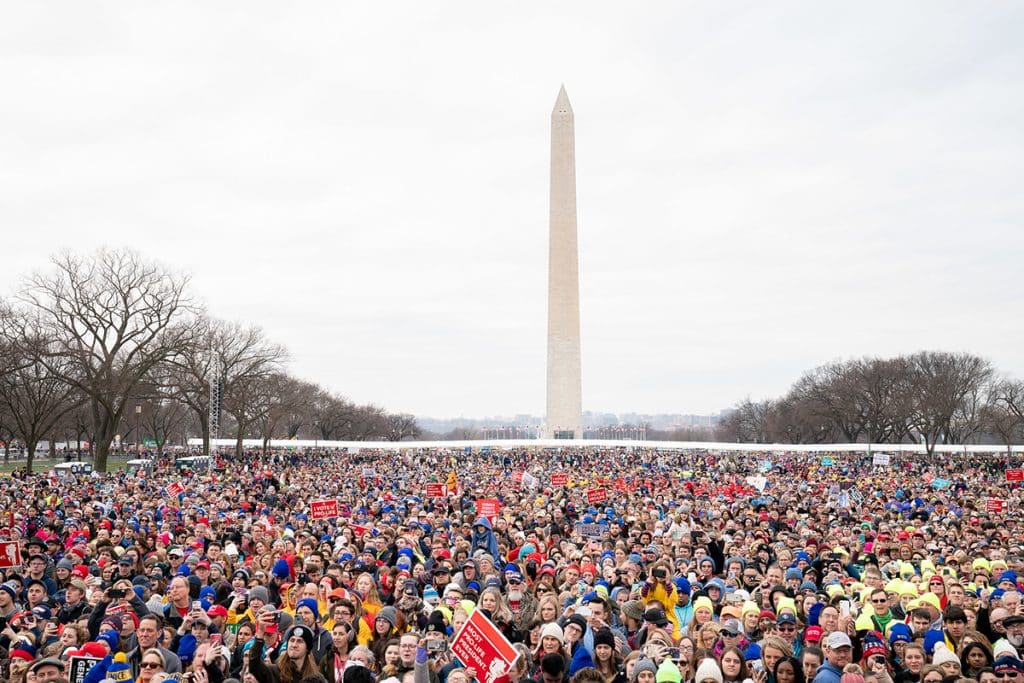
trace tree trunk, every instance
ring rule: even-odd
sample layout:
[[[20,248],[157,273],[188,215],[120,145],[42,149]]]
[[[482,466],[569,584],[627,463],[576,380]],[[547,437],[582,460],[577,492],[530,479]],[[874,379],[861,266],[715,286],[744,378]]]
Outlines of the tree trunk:
[[[51,433],[49,444],[49,453],[51,461],[56,460],[56,443],[55,438]]]
[[[26,439],[26,446],[27,450],[26,457],[26,473],[31,475],[33,466],[35,449],[38,442],[38,440],[33,437],[30,439]]]

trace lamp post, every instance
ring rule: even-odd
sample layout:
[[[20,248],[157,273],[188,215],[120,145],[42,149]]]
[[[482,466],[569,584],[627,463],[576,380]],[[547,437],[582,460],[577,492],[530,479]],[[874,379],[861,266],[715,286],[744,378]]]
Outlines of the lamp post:
[[[135,406],[136,426],[136,439],[137,443],[136,450],[137,455],[141,455],[141,431],[140,424],[142,409],[141,403]]]

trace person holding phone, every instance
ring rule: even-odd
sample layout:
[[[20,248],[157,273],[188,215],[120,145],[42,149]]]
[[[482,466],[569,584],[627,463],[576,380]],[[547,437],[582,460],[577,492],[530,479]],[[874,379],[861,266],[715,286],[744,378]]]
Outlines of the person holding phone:
[[[672,627],[672,636],[675,641],[683,635],[675,610],[678,601],[678,597],[675,584],[670,580],[671,574],[669,565],[664,561],[659,561],[650,567],[648,577],[641,587],[641,599],[645,607],[655,603],[660,604]]]

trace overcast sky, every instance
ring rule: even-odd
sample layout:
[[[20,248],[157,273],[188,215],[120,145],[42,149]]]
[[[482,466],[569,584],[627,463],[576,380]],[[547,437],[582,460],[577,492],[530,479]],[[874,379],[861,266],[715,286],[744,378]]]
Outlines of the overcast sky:
[[[706,413],[744,398],[781,395],[802,371],[833,359],[934,349],[976,351],[1010,374],[1024,377],[1024,87],[1024,3],[931,1],[916,3],[422,3],[7,3],[0,11],[0,219],[4,259],[0,287],[6,293],[57,250],[128,246],[192,275],[194,292],[217,317],[257,322],[292,351],[291,371],[363,401],[422,415],[474,417],[544,410],[549,126],[551,107],[564,81],[576,114],[584,406],[590,410]]]

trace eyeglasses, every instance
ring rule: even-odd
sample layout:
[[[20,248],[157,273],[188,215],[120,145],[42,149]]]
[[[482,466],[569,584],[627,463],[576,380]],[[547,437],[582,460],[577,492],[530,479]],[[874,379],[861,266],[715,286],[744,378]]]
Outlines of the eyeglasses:
[[[997,672],[993,674],[997,678],[1017,678],[1020,674],[1017,672]]]
[[[886,598],[872,598],[871,601],[872,603],[877,604],[884,603],[888,601],[888,599]]]
[[[140,668],[154,668],[152,669],[160,668],[162,665],[158,662],[146,662],[144,661],[140,663]]]
[[[784,632],[796,631],[796,626],[789,624],[783,625],[777,625],[777,629]]]

